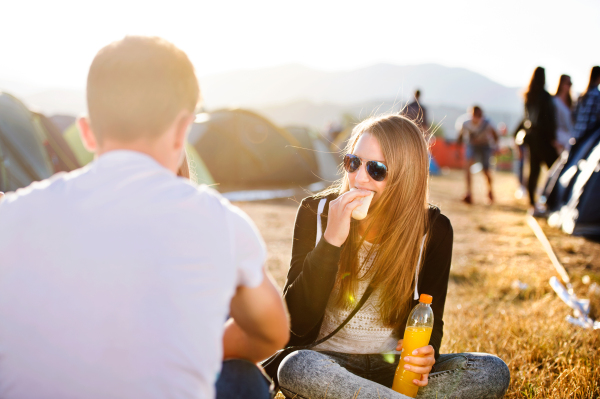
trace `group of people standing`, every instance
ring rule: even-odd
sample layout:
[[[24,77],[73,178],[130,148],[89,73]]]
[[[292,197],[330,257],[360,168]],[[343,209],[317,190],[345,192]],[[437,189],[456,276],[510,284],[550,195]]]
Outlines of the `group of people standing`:
[[[541,67],[536,68],[524,96],[524,116],[514,133],[519,159],[517,172],[522,189],[526,184],[531,207],[535,208],[537,187],[542,164],[550,168],[562,152],[568,151],[574,143],[588,130],[597,128],[600,120],[600,92],[598,88],[600,81],[600,67],[594,66],[591,71],[588,87],[574,104],[571,93],[572,82],[569,75],[561,75],[556,93],[552,95],[545,90],[545,69]],[[468,204],[473,203],[471,183],[471,166],[476,162],[480,161],[488,184],[488,201],[493,203],[492,178],[489,170],[491,157],[498,143],[498,134],[488,119],[484,117],[481,107],[476,105],[471,108],[470,118],[462,124],[457,141],[460,144],[467,143],[465,165],[467,188],[463,201]],[[524,164],[527,156],[529,160],[529,177],[524,179]]]
[[[570,76],[561,74],[555,96],[550,95],[545,89],[545,70],[541,66],[535,69],[525,95],[524,118],[515,131],[515,138],[522,155],[527,152],[529,159],[529,176],[526,182],[530,205],[535,208],[536,200],[536,193],[541,167],[544,163],[549,169],[562,152],[569,150],[584,134],[587,130],[596,128],[600,117],[600,92],[597,88],[600,84],[600,67],[596,66],[591,70],[589,83],[587,89],[579,98],[575,106],[570,92],[572,84]],[[524,183],[522,167],[519,173],[521,182]]]

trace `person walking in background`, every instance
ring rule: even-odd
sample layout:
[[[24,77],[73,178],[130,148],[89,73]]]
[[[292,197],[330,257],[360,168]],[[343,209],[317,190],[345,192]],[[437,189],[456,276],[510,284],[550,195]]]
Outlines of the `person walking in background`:
[[[556,126],[557,124],[556,138],[558,146],[557,149],[560,152],[571,147],[569,142],[573,134],[572,113],[572,100],[570,92],[572,84],[570,76],[564,74],[560,76],[559,83],[555,96],[553,97],[553,101],[556,108]]]
[[[146,37],[127,37],[100,50],[90,66],[87,83],[88,117],[78,120],[85,146],[96,153],[96,159],[84,168],[61,174],[6,195],[0,204],[0,398],[22,398],[198,398],[269,398],[269,385],[255,363],[271,355],[289,340],[288,319],[280,294],[264,270],[266,251],[262,239],[250,218],[213,190],[176,176],[184,158],[184,147],[200,96],[198,83],[193,66],[185,53],[163,39]]]
[[[492,178],[490,168],[490,159],[493,153],[493,149],[497,144],[499,139],[498,134],[488,119],[484,118],[482,108],[476,105],[471,108],[471,118],[464,122],[459,134],[457,142],[460,146],[465,141],[467,146],[466,151],[466,162],[465,166],[466,186],[466,194],[462,200],[468,204],[473,204],[471,166],[477,161],[481,162],[488,185],[488,199],[491,204],[494,199],[492,188]]]
[[[421,94],[420,90],[416,90],[414,94],[414,101],[408,104],[405,108],[400,111],[400,114],[405,116],[415,122],[423,132],[427,131],[429,126],[427,116],[427,111],[425,107],[420,103],[420,98]]]
[[[600,92],[598,88],[600,84],[600,66],[594,66],[591,71],[590,76],[590,80],[586,92],[579,98],[574,115],[574,138],[577,140],[594,131],[600,127]]]
[[[514,134],[518,139],[521,129],[525,132],[523,142],[527,145],[530,163],[530,169],[527,184],[530,205],[534,207],[538,181],[542,163],[546,164],[549,169],[558,157],[556,134],[556,112],[552,97],[545,89],[545,69],[538,66],[534,71],[528,88],[524,97],[525,101],[524,117]]]

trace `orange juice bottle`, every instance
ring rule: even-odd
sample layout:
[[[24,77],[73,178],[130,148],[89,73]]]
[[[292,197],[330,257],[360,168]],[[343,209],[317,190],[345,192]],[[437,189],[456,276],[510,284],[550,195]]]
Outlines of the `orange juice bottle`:
[[[415,379],[420,380],[421,374],[406,370],[404,367],[405,363],[404,358],[411,355],[414,350],[428,345],[431,336],[433,325],[433,313],[431,308],[432,296],[424,294],[421,294],[418,304],[414,308],[409,315],[403,341],[401,359],[395,373],[392,389],[407,396],[414,398],[417,396],[419,387],[412,382]]]

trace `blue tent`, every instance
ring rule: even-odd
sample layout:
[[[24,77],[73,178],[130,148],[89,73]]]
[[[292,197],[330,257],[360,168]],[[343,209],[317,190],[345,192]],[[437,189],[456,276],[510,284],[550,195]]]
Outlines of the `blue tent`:
[[[548,224],[557,227],[570,234],[596,238],[600,238],[600,127],[581,137],[568,153],[564,153],[551,168],[543,195],[540,199],[540,206],[545,206],[549,215]]]

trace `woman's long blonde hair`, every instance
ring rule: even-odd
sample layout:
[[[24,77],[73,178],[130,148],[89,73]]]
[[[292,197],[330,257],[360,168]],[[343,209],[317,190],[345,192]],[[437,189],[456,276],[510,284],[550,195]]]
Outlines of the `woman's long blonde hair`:
[[[414,291],[414,278],[423,236],[428,230],[428,183],[429,173],[428,140],[415,123],[406,117],[394,114],[368,118],[356,126],[346,147],[344,153],[352,153],[359,138],[365,133],[369,133],[379,141],[388,169],[386,186],[375,206],[371,206],[367,220],[366,236],[371,228],[376,224],[378,232],[366,260],[374,255],[373,264],[369,272],[362,278],[371,279],[373,285],[380,290],[380,309],[383,322],[390,327],[396,327],[405,320],[410,310],[411,298]],[[364,241],[358,233],[358,223],[352,220],[350,233],[342,251],[336,283],[339,289],[336,301],[338,306],[349,307],[353,306],[358,284],[358,252]],[[349,181],[346,173],[335,187],[327,191],[341,194],[349,190]]]

